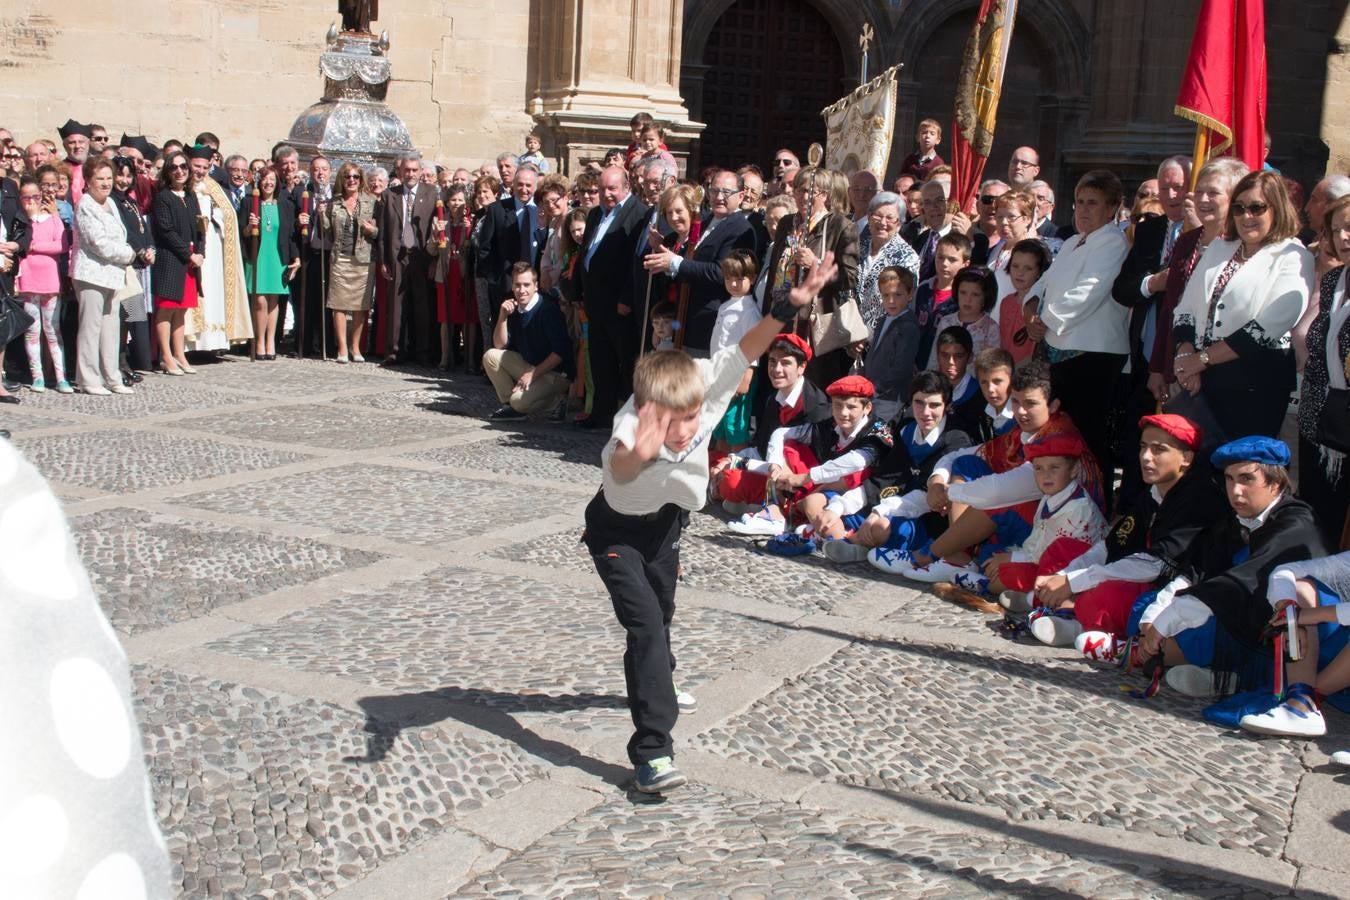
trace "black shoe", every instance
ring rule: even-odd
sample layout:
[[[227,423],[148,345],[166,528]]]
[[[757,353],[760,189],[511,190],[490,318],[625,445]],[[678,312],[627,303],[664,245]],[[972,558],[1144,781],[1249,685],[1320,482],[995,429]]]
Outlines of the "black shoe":
[[[134,371],[125,371],[122,373],[124,385],[129,386],[140,383],[144,380],[142,375]]]
[[[513,409],[509,404],[500,406],[497,410],[490,414],[489,419],[494,420],[513,420],[526,418],[525,414]]]
[[[17,405],[21,402],[19,397],[13,394],[0,395],[0,403]]]
[[[11,434],[8,430],[0,429],[0,439],[5,439],[7,440],[11,438]]]
[[[6,392],[14,392],[19,390],[22,386],[20,382],[11,380],[5,377],[0,383]]]
[[[569,404],[569,398],[564,396],[549,417],[549,421],[554,422],[565,422],[567,416]]]

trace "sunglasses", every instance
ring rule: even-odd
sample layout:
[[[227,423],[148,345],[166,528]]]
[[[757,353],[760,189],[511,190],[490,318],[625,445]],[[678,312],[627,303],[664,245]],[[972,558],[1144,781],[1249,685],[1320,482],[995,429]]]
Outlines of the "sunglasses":
[[[712,195],[717,197],[728,198],[741,192],[737,189],[716,188],[709,191]]]
[[[1236,216],[1244,216],[1250,214],[1251,216],[1258,217],[1266,213],[1270,208],[1269,204],[1259,201],[1248,204],[1244,204],[1237,201],[1233,201],[1230,206]]]
[[[774,161],[774,165],[787,166],[793,165],[794,161],[790,159],[777,159]]]
[[[184,170],[188,170],[189,166],[184,163],[176,163],[166,167],[171,171]]]
[[[357,173],[350,173],[345,176],[345,180],[354,180],[359,181],[363,177]]]
[[[980,204],[988,206],[993,205],[997,199],[997,195],[989,195],[985,194],[979,196]]]

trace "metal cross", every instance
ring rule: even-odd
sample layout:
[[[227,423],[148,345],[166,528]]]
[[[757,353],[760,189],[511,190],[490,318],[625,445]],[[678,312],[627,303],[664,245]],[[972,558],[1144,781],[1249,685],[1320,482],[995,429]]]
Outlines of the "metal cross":
[[[868,52],[874,38],[874,31],[869,21],[865,22],[859,39],[859,43],[862,53],[862,67],[860,84],[864,85],[868,82],[867,71]]]

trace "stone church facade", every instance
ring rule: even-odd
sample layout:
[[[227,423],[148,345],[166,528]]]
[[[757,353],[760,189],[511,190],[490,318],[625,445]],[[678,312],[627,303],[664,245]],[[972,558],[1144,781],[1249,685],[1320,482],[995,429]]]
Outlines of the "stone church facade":
[[[393,76],[388,99],[427,156],[440,163],[476,165],[504,150],[519,150],[532,127],[544,133],[545,149],[567,172],[628,139],[627,122],[634,111],[647,110],[669,127],[671,148],[692,165],[753,161],[766,169],[777,146],[798,149],[824,137],[819,109],[856,87],[862,57],[857,38],[866,22],[876,31],[869,57],[871,71],[902,63],[893,165],[909,150],[916,122],[927,116],[950,122],[953,83],[978,0],[385,0],[372,30],[389,30]],[[69,116],[161,140],[215,130],[228,148],[256,157],[287,135],[296,116],[320,95],[318,60],[329,24],[340,20],[333,0],[180,0],[159,4],[111,4],[80,0],[37,0],[0,13],[0,123],[22,138],[48,134]],[[1164,153],[1189,151],[1193,129],[1170,113],[1199,0],[1024,0],[1012,47],[992,165],[999,168],[1013,147],[1027,142],[1041,149],[1043,172],[1061,190],[1089,167],[1109,166],[1128,178],[1140,178]],[[1268,1],[1269,111],[1273,164],[1307,183],[1327,168],[1350,171],[1350,32],[1346,0]]]

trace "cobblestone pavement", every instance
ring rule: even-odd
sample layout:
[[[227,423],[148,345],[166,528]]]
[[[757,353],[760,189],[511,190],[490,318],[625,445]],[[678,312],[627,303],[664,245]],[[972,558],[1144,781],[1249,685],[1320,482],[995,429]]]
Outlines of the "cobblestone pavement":
[[[1090,667],[1069,652],[1002,641],[988,619],[860,566],[761,555],[710,514],[695,514],[686,537],[673,641],[679,685],[697,695],[700,709],[677,723],[677,755],[691,785],[660,799],[630,791],[620,629],[579,540],[583,507],[596,488],[602,437],[543,422],[485,423],[496,402],[484,380],[423,369],[223,358],[185,380],[152,376],[130,397],[31,395],[0,413],[20,449],[54,482],[107,615],[127,648],[155,797],[180,896],[393,898],[504,897],[1350,896],[1350,777],[1330,766],[1328,753],[1350,746],[1350,721],[1333,714],[1331,736],[1314,742],[1257,739],[1204,724],[1197,703],[1166,692],[1149,702],[1129,698],[1124,675]]]

